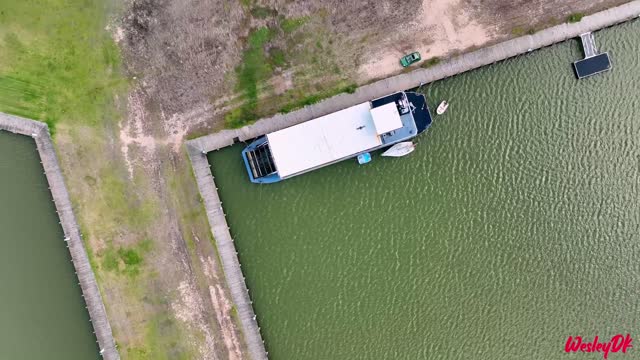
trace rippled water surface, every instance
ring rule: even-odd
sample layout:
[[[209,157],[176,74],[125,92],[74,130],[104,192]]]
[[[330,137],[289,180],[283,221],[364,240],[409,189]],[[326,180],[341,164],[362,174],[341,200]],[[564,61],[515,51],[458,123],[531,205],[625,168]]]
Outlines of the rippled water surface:
[[[43,171],[34,141],[30,138],[0,131],[0,360],[100,360],[97,345],[69,254]]]
[[[637,338],[640,315],[640,69],[640,21],[597,32],[598,48],[611,52],[614,70],[579,82],[572,73],[571,62],[582,57],[578,41],[571,41],[423,87],[432,108],[442,99],[448,99],[452,107],[418,140],[417,150],[409,157],[399,159],[375,157],[372,163],[364,166],[348,161],[273,185],[249,184],[238,145],[209,155],[266,344],[271,359],[542,359],[561,358],[568,335],[609,337],[627,331]]]

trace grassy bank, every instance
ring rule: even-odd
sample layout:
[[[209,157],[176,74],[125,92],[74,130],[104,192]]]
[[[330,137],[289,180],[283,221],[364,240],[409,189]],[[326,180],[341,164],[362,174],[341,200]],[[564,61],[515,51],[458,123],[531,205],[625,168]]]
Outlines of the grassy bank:
[[[106,29],[112,3],[95,0],[42,0],[29,2],[8,0],[0,0],[0,111],[46,122],[51,129],[77,216],[82,228],[86,247],[103,294],[122,359],[192,359],[193,345],[185,334],[185,329],[173,316],[169,297],[164,290],[164,284],[155,269],[154,258],[167,251],[157,244],[161,241],[151,235],[154,222],[160,212],[157,196],[152,193],[150,183],[138,168],[129,176],[118,146],[118,123],[124,116],[129,80],[123,73],[119,49]]]
[[[7,112],[47,122],[53,132],[59,121],[95,125],[111,117],[108,112],[112,91],[126,88],[126,81],[118,72],[120,61],[118,48],[100,25],[104,26],[105,5],[97,1],[78,1],[74,4],[59,0],[45,0],[33,2],[2,0],[0,8],[0,101],[0,111]]]
[[[317,102],[343,92],[353,92],[357,86],[348,77],[343,75],[335,60],[333,51],[331,34],[326,32],[326,26],[323,21],[327,13],[319,13],[312,16],[292,17],[285,17],[275,9],[258,6],[246,3],[246,15],[267,23],[250,31],[240,63],[236,69],[236,90],[240,95],[240,104],[225,116],[225,126],[232,128],[238,128],[251,123],[260,118],[278,112],[288,112]]]

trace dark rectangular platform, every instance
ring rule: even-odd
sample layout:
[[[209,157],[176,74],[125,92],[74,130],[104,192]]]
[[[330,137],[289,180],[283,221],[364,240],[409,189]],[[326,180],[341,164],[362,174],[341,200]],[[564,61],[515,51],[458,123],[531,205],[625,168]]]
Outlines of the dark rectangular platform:
[[[594,75],[608,70],[611,68],[611,64],[610,59],[608,53],[603,53],[598,55],[597,55],[580,60],[573,63],[576,73],[577,77],[580,79]]]

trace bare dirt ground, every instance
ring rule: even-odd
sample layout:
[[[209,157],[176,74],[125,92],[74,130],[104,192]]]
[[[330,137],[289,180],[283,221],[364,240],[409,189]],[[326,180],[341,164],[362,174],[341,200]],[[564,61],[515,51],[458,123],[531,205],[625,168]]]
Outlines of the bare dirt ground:
[[[425,59],[447,57],[564,21],[570,13],[589,13],[626,2],[622,0],[493,0],[323,1],[269,1],[183,0],[134,0],[125,4],[125,14],[109,27],[124,56],[126,69],[132,81],[130,94],[115,101],[126,115],[118,124],[105,127],[106,138],[84,128],[60,128],[57,141],[67,176],[79,169],[84,178],[68,177],[101,286],[122,359],[246,359],[244,344],[192,174],[183,147],[185,139],[224,127],[224,114],[247,103],[253,85],[257,94],[256,116],[265,115],[319,93],[327,95],[345,84],[362,84],[403,71],[397,60],[404,54],[418,49]],[[133,263],[125,257],[109,266],[112,249],[137,246],[144,255],[143,268],[126,270]],[[270,29],[269,36],[250,54],[251,37],[262,27]],[[247,63],[248,55],[269,66],[255,73]],[[96,162],[86,159],[90,153],[101,154]],[[110,192],[120,197],[101,197]]]

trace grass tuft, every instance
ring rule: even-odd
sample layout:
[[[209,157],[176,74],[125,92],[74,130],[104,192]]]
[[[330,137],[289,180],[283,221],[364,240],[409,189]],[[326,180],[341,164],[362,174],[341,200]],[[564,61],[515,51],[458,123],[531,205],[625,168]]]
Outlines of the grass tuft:
[[[437,57],[433,57],[423,62],[421,65],[422,68],[429,68],[438,64],[441,62],[441,59]]]
[[[570,15],[566,19],[568,23],[575,23],[580,22],[585,15],[582,13],[574,13]]]
[[[274,16],[277,16],[278,12],[274,9],[273,9],[266,7],[256,6],[252,8],[251,8],[250,12],[251,14],[254,18],[263,19]]]
[[[303,25],[309,20],[309,16],[302,16],[304,17],[292,18],[288,18],[281,21],[280,26],[284,32],[286,34],[290,34]]]
[[[286,56],[283,50],[279,48],[275,48],[270,49],[269,52],[269,59],[270,63],[274,65],[276,67],[283,67],[287,65]]]
[[[144,239],[134,246],[132,247],[122,247],[116,248],[110,245],[105,249],[101,256],[101,265],[103,270],[122,275],[126,275],[130,277],[134,277],[140,274],[140,268],[143,263],[143,254],[150,252],[152,243],[150,239]]]

